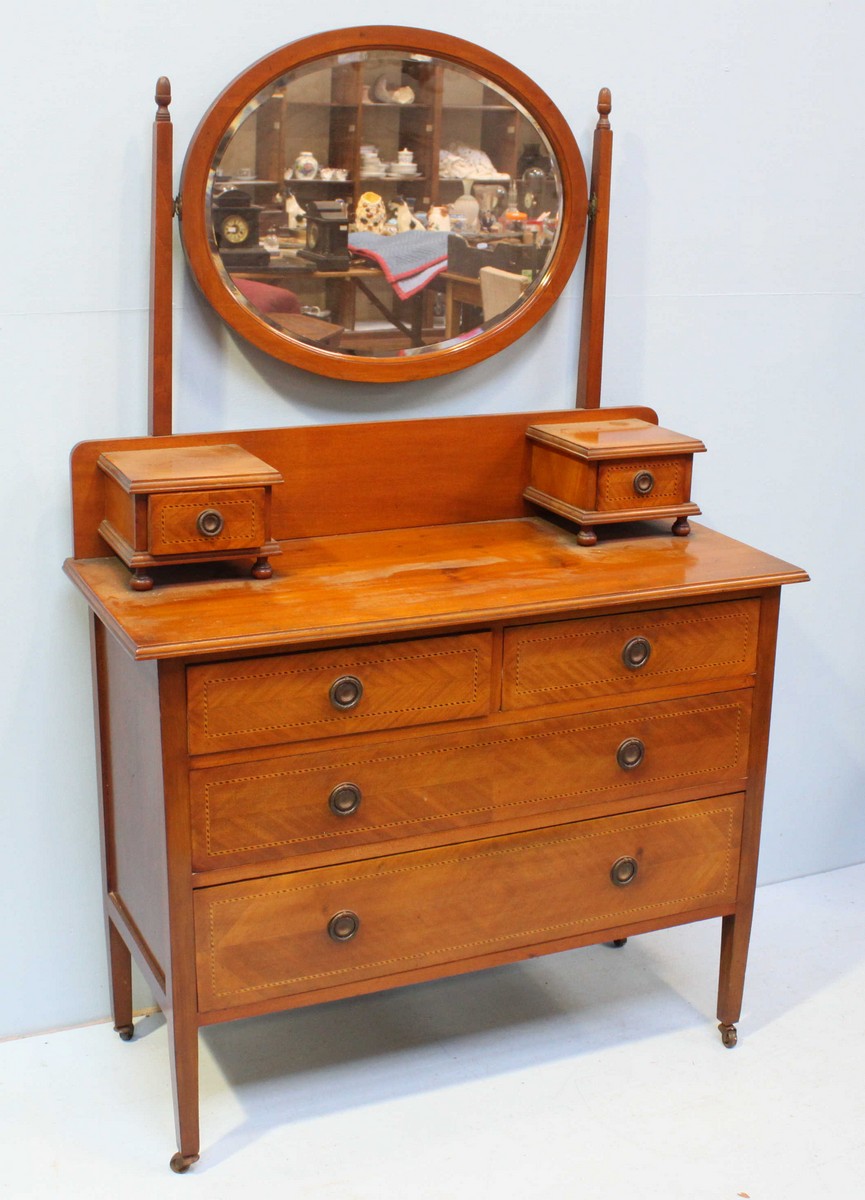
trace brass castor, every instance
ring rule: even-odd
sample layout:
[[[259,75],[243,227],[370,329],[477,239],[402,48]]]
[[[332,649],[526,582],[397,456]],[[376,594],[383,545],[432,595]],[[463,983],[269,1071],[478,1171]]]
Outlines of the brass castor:
[[[172,1156],[170,1163],[170,1167],[173,1172],[178,1173],[185,1173],[199,1159],[199,1155],[191,1155],[185,1156],[179,1151]]]
[[[727,1048],[732,1048],[736,1046],[738,1038],[737,1030],[735,1025],[721,1023],[718,1027],[720,1032],[723,1045]]]
[[[628,938],[618,938],[604,944],[609,947],[618,949],[623,947],[626,945]]]
[[[114,1027],[122,1041],[128,1041],[132,1040],[134,1033],[134,1025],[131,1023],[128,1024]]]

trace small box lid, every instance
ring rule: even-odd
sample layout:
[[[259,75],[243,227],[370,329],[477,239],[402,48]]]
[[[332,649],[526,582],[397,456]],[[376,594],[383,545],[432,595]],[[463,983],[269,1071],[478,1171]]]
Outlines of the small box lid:
[[[281,474],[262,460],[235,445],[204,445],[200,446],[110,451],[100,455],[97,461],[99,468],[114,479],[129,493],[180,492],[231,487],[264,486],[282,482]]]
[[[530,425],[525,434],[531,441],[548,445],[584,460],[599,460],[695,453],[706,450],[705,445],[699,440],[635,418],[610,419],[567,424]]]

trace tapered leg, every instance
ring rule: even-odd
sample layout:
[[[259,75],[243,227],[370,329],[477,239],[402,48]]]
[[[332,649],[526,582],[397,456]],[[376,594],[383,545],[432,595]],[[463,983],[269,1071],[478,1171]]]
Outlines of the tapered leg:
[[[731,1049],[736,1043],[737,1038],[735,1023],[740,1019],[752,919],[752,907],[736,915],[724,917],[722,921],[722,932],[717,1015],[724,1045]]]
[[[133,1037],[131,953],[112,921],[106,918],[112,1012],[115,1030],[125,1042]]]
[[[171,1170],[183,1174],[199,1157],[199,1139],[198,1028],[194,1021],[181,1019],[177,1013],[170,1015],[166,1013],[169,1035],[177,1142],[179,1149],[170,1162]]]

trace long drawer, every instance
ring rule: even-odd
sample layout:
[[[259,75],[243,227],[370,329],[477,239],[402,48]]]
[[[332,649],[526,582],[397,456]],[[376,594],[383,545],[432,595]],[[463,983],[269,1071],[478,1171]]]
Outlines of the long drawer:
[[[335,751],[320,751],[226,767],[194,769],[191,773],[193,864],[198,871],[395,840],[416,834],[465,829],[527,814],[557,812],[627,795],[631,798],[691,789],[725,791],[742,786],[747,772],[751,690],[743,689],[707,697],[658,703],[455,734],[426,736]]]
[[[433,966],[480,958],[499,952],[526,952],[573,936],[686,913],[725,910],[735,902],[743,797],[727,796],[473,842],[202,889],[194,895],[199,1010],[203,1012],[345,987]]]
[[[492,634],[484,632],[340,649],[305,652],[189,667],[187,674],[189,750],[193,754],[260,747],[286,741],[393,728],[482,715],[490,710]]]
[[[505,632],[503,708],[514,709],[607,696],[625,695],[660,687],[718,680],[744,680],[755,673],[759,609],[758,600],[736,600],[516,627]]]

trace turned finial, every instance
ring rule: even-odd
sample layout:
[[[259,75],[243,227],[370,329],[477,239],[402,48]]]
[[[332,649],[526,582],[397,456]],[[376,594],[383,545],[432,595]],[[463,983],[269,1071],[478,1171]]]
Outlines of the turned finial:
[[[611,108],[611,93],[609,88],[603,87],[599,92],[597,107],[599,115],[598,128],[610,128],[609,115]]]
[[[170,120],[170,115],[168,109],[171,102],[171,87],[169,79],[161,75],[157,81],[154,96],[157,106],[156,120]]]

